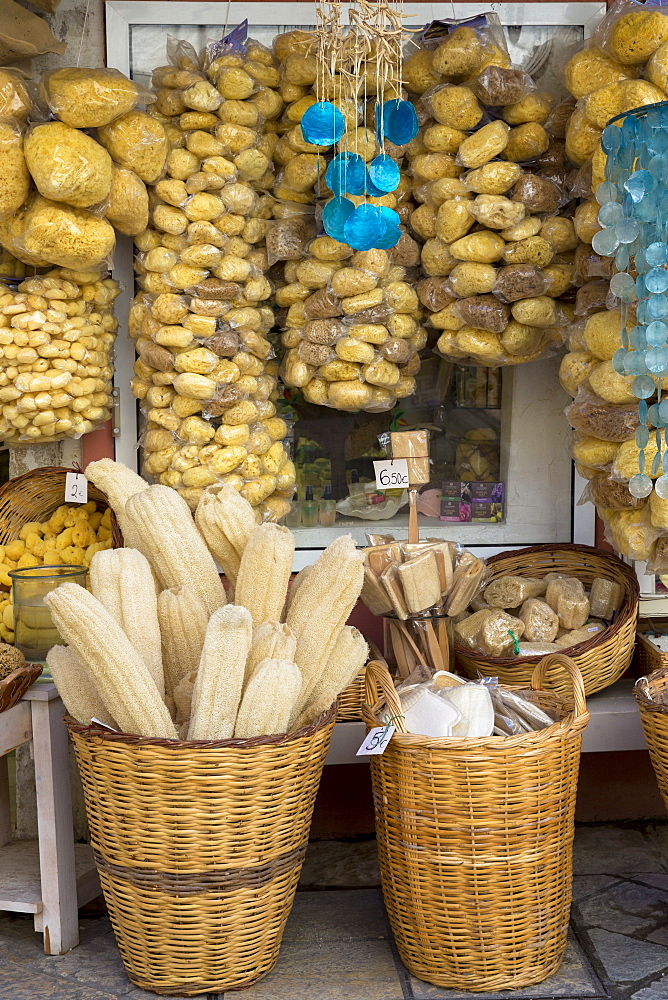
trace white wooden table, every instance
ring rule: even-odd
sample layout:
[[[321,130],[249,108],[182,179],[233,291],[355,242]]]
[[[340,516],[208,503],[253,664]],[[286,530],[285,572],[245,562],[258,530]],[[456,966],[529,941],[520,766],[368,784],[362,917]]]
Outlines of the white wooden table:
[[[78,908],[100,893],[100,889],[91,849],[88,845],[74,845],[67,731],[63,721],[65,710],[54,683],[48,680],[38,680],[15,706],[0,715],[0,911],[33,913],[35,930],[43,934],[45,953],[52,955],[64,954],[79,944]],[[33,745],[35,772],[38,830],[38,842],[12,841],[12,825],[10,812],[7,753],[30,740]]]

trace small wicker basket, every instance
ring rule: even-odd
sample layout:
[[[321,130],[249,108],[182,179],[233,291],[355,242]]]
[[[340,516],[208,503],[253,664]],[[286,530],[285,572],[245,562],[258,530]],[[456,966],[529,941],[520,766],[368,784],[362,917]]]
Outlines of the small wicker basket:
[[[364,716],[368,728],[382,725],[380,714],[386,707],[398,726],[383,754],[370,757],[382,888],[400,958],[414,976],[443,988],[481,992],[518,989],[541,982],[559,968],[566,944],[571,899],[574,816],[582,733],[588,720],[581,675],[572,660],[554,653],[536,667],[528,697],[542,708],[555,711],[560,721],[540,731],[513,737],[461,738],[430,738],[406,732],[400,704],[387,669],[373,662],[367,665],[367,703]],[[566,670],[573,690],[568,702],[553,692],[539,690],[549,671]]]
[[[639,585],[635,572],[615,555],[584,545],[549,545],[545,544],[493,556],[488,562],[489,582],[508,574],[541,578],[549,573],[556,572],[576,577],[588,588],[597,576],[621,584],[624,595],[621,607],[611,626],[587,641],[568,648],[564,652],[577,666],[582,676],[587,696],[605,688],[617,681],[629,667],[635,647],[639,596]],[[455,646],[456,661],[470,677],[497,676],[502,684],[529,687],[534,669],[542,657],[489,657],[460,646]],[[552,676],[549,671],[546,680],[547,685],[566,697],[570,690],[560,671],[556,670]]]
[[[668,635],[668,619],[650,619],[644,618],[639,620],[636,635],[637,643],[634,658],[634,667],[641,675],[646,676],[659,669],[668,667],[668,652],[664,652],[660,649],[646,637],[646,633],[650,632],[660,635]]]
[[[244,740],[196,741],[168,741],[112,732],[95,725],[87,727],[68,720],[82,781],[96,863],[116,939],[129,979],[138,987],[160,994],[186,996],[247,988],[270,972],[276,963],[283,932],[293,902],[306,849],[314,803],[334,723],[334,706],[310,726],[285,735]]]
[[[68,471],[73,471],[62,467],[47,466],[33,470],[11,479],[0,487],[0,546],[18,538],[22,527],[29,522],[47,520],[58,507],[65,503],[65,478]],[[105,495],[90,482],[88,486],[88,500],[95,500],[99,512],[104,512],[109,506]],[[123,537],[113,510],[111,516],[113,548],[123,547]]]
[[[42,672],[42,665],[30,663],[15,670],[0,681],[0,713],[4,712],[13,707],[38,678]]]
[[[365,701],[365,683],[366,665],[346,689],[338,695],[337,703],[336,722],[350,721],[362,721],[363,716],[362,712]],[[376,645],[372,641],[368,640],[371,658],[384,663],[386,662]]]

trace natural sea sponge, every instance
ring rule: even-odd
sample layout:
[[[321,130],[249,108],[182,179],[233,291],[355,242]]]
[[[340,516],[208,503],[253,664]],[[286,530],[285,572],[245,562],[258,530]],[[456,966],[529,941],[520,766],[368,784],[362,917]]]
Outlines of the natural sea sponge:
[[[113,228],[105,219],[94,216],[86,211],[36,197],[26,215],[22,244],[27,253],[57,265],[75,270],[88,270],[96,268],[108,260],[115,246],[115,236]]]
[[[447,85],[435,89],[433,93],[427,95],[425,101],[429,103],[434,116],[439,123],[466,131],[473,129],[480,121],[483,115],[483,110],[475,95],[469,87]]]
[[[661,102],[664,96],[663,91],[650,82],[643,80],[623,80],[608,84],[591,93],[585,100],[584,109],[587,120],[596,128],[601,129],[605,128],[609,120],[619,114],[641,106]],[[668,25],[668,18],[664,19]]]
[[[584,330],[584,340],[587,350],[593,355],[602,360],[611,360],[615,352],[621,345],[621,315],[619,311],[614,310],[596,313],[588,318]]]
[[[568,124],[566,131],[566,151],[568,156],[576,165],[581,166],[588,160],[599,145],[601,136],[601,129],[597,128],[588,120],[583,107],[577,107]]]
[[[23,141],[19,131],[9,122],[0,121],[0,158],[2,165],[2,170],[0,174],[0,219],[4,219],[18,211],[26,199],[30,188],[30,178],[24,156]]]
[[[589,383],[592,389],[599,397],[610,402],[619,404],[633,402],[636,398],[631,389],[634,376],[625,376],[616,372],[610,359],[598,365],[589,375]]]
[[[577,99],[585,97],[594,91],[608,84],[621,80],[631,78],[635,75],[634,70],[609,56],[602,50],[593,45],[575,53],[567,63],[564,72],[566,86],[570,93]]]
[[[639,472],[639,456],[640,450],[634,439],[619,444],[612,468],[612,474],[616,479],[630,480],[632,476]],[[653,461],[658,451],[656,441],[651,435],[644,449],[645,461],[645,474],[654,479],[662,475],[661,465],[654,473],[652,469]]]
[[[67,67],[47,75],[42,84],[47,104],[59,120],[75,128],[93,128],[107,125],[116,118],[134,109],[138,98],[137,85],[115,69]]]
[[[609,38],[607,48],[613,58],[624,64],[638,65],[647,61],[662,43],[668,41],[668,17],[657,11],[648,11],[640,9],[628,12],[616,21]]]
[[[599,365],[598,359],[585,351],[574,351],[566,354],[561,362],[559,373],[559,380],[564,390],[574,397],[576,396],[580,385],[588,379],[591,374]]]
[[[104,200],[109,193],[112,176],[112,162],[108,152],[88,135],[61,122],[51,122],[36,127],[27,134],[24,143],[26,163],[38,190],[42,196],[53,201],[64,202],[78,208],[88,208]]]
[[[22,122],[26,120],[32,107],[32,102],[24,81],[18,72],[14,71],[10,68],[0,68],[0,118],[12,118]]]
[[[133,171],[113,164],[111,184],[105,216],[117,230],[126,235],[136,235],[144,231],[148,224],[149,203],[148,194],[145,184]]]
[[[164,127],[160,122],[143,112],[132,111],[117,118],[98,132],[99,139],[114,160],[122,166],[135,171],[141,179],[148,183],[156,182],[163,170],[169,150],[169,142]]]

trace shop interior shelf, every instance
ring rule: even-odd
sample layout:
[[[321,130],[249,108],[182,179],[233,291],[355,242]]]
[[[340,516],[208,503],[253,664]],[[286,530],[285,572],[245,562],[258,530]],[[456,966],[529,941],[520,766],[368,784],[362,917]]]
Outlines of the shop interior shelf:
[[[638,711],[633,694],[633,679],[623,679],[612,686],[590,697],[587,703],[591,718],[583,737],[583,752],[627,751],[645,749],[646,745]],[[362,743],[366,729],[362,722],[342,722],[335,725],[326,764],[368,763],[369,758],[365,756],[356,757],[356,753]]]

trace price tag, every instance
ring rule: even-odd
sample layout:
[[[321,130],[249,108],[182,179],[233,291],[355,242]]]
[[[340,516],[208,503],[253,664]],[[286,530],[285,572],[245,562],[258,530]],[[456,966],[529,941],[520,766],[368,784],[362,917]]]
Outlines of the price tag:
[[[65,502],[86,504],[88,499],[87,486],[87,479],[82,473],[72,472],[66,472],[65,497]]]
[[[366,755],[377,755],[383,753],[396,729],[395,725],[388,725],[381,727],[377,727],[369,731],[362,744],[358,750],[355,756]]]
[[[379,491],[390,489],[408,489],[409,485],[408,468],[407,459],[391,459],[373,462],[376,480],[376,487]]]

